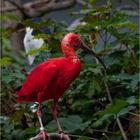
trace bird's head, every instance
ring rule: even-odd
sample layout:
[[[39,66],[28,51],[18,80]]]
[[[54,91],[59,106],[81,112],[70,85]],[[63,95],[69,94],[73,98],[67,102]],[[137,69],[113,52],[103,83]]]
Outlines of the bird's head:
[[[81,48],[86,51],[86,52],[91,54],[98,59],[101,64],[102,64],[105,69],[106,69],[106,67],[104,63],[101,59],[92,49],[88,47],[80,37],[78,34],[74,33],[69,33],[67,34],[66,34],[62,40],[61,45],[66,47],[65,48],[65,49],[70,48]]]
[[[65,36],[62,41],[62,44],[67,47],[76,47],[74,48],[79,47],[82,45],[82,42],[78,34],[73,33],[69,33],[66,35]]]

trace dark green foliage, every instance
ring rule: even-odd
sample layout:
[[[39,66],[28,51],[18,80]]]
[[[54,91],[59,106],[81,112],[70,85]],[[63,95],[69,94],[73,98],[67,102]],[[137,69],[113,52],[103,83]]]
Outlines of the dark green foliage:
[[[134,23],[128,20],[128,15],[134,15],[129,11],[112,11],[112,3],[108,0],[107,4],[96,7],[94,4],[95,0],[89,0],[89,3],[94,5],[89,9],[84,8],[77,12],[73,12],[72,15],[78,14],[82,15],[81,21],[86,23],[75,28],[67,30],[67,26],[64,22],[59,23],[53,20],[49,20],[38,23],[34,23],[31,19],[23,21],[23,24],[34,28],[35,32],[35,38],[42,38],[48,41],[48,45],[43,45],[41,49],[31,50],[30,55],[39,51],[40,54],[34,63],[32,67],[27,66],[25,59],[26,54],[22,51],[18,53],[13,52],[10,42],[9,33],[15,31],[15,29],[1,29],[5,32],[3,34],[8,36],[2,36],[3,49],[1,63],[2,79],[1,102],[2,106],[1,123],[1,135],[3,140],[12,140],[27,139],[35,135],[39,130],[38,125],[38,121],[35,114],[31,113],[30,108],[31,103],[21,104],[16,103],[15,92],[20,87],[28,73],[31,69],[46,58],[62,56],[60,45],[60,39],[69,31],[77,32],[86,43],[90,47],[98,53],[106,65],[107,67],[107,75],[101,74],[103,67],[99,64],[97,64],[95,60],[91,55],[87,54],[81,50],[78,50],[77,53],[81,60],[82,64],[82,69],[79,77],[75,80],[62,98],[60,99],[58,111],[60,115],[60,120],[65,131],[71,134],[74,134],[73,139],[76,140],[90,140],[90,138],[98,138],[102,140],[108,138],[112,140],[122,140],[122,136],[116,121],[118,117],[122,123],[123,128],[128,138],[138,140],[139,135],[137,130],[138,120],[132,118],[138,116],[140,99],[139,98],[139,70],[138,66],[139,62],[139,41],[140,41],[137,27]],[[42,102],[43,120],[45,128],[48,132],[56,132],[57,130],[51,115],[52,101]],[[38,29],[45,26],[50,28],[55,32],[51,34],[42,34]],[[15,17],[8,14],[4,14],[2,19],[10,19],[17,20]],[[112,102],[109,101],[108,89],[112,98]],[[134,129],[128,128],[132,122]],[[108,88],[105,87],[107,83]]]

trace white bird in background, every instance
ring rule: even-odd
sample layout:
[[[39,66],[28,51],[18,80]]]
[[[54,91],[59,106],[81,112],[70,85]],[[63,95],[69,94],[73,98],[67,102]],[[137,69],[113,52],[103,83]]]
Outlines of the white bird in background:
[[[29,27],[26,28],[26,33],[23,41],[26,53],[27,54],[28,54],[27,58],[29,65],[33,65],[32,64],[35,58],[39,53],[29,54],[27,53],[31,52],[31,50],[40,48],[44,43],[44,40],[40,38],[39,39],[35,39],[33,35],[32,36],[33,29]]]
[[[32,34],[33,34],[33,29],[31,27],[27,27],[26,29],[26,33],[23,41],[25,49],[27,56],[27,60],[29,65],[32,65],[37,55],[39,55],[39,53],[29,54],[28,53],[35,49],[37,49],[41,47],[45,42],[42,38],[36,39],[34,37]],[[77,19],[73,22],[72,23],[68,28],[68,30],[74,28],[75,28],[79,25],[84,25],[85,23],[80,21],[80,18]],[[40,27],[40,31],[43,33],[50,34],[51,32],[49,28],[45,27],[41,28]],[[34,19],[34,22],[39,22],[42,20],[38,17]]]

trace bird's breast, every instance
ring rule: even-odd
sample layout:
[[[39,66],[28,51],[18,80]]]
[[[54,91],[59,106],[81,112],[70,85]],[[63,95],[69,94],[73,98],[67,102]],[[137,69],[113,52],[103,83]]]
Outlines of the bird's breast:
[[[53,83],[49,89],[48,94],[49,92],[50,97],[48,96],[50,98],[58,98],[63,95],[65,91],[69,88],[70,84],[74,81],[79,74],[80,72],[80,68],[81,68],[80,64],[76,65],[77,66],[73,65],[67,64],[65,65],[64,66],[64,67],[60,69],[60,72],[58,76]]]
[[[80,72],[81,67],[80,63],[76,63],[72,65],[67,68],[64,72],[62,78],[63,76],[63,83],[66,87],[66,88],[70,86],[68,85],[70,85],[72,81],[74,81],[79,74]]]
[[[58,98],[64,94],[64,93],[69,87],[72,82],[72,80],[73,82],[78,75],[79,75],[81,66],[80,67],[80,63],[74,63],[70,62],[65,58],[59,58],[61,59],[56,59],[60,61],[55,61],[54,63],[57,67],[59,72],[58,73],[58,74],[54,79],[52,83],[51,83],[49,87],[45,88],[45,90],[43,94],[40,98],[42,99],[40,100],[44,100]]]

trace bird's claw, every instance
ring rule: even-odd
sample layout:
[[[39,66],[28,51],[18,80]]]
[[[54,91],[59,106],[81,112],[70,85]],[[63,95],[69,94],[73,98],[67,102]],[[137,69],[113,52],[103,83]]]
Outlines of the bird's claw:
[[[62,130],[58,132],[60,133],[58,134],[64,134],[66,133]]]
[[[43,130],[36,136],[42,136],[42,139],[45,140],[46,140],[46,135],[48,138],[48,140],[52,140],[50,139],[50,135],[46,132]]]
[[[63,130],[59,131],[60,136],[60,140],[62,140],[64,134],[65,134]]]
[[[60,136],[60,140],[64,139],[63,138],[64,135],[65,139],[66,140],[70,140],[70,139],[67,133],[66,133],[62,130],[60,131],[59,132]]]

